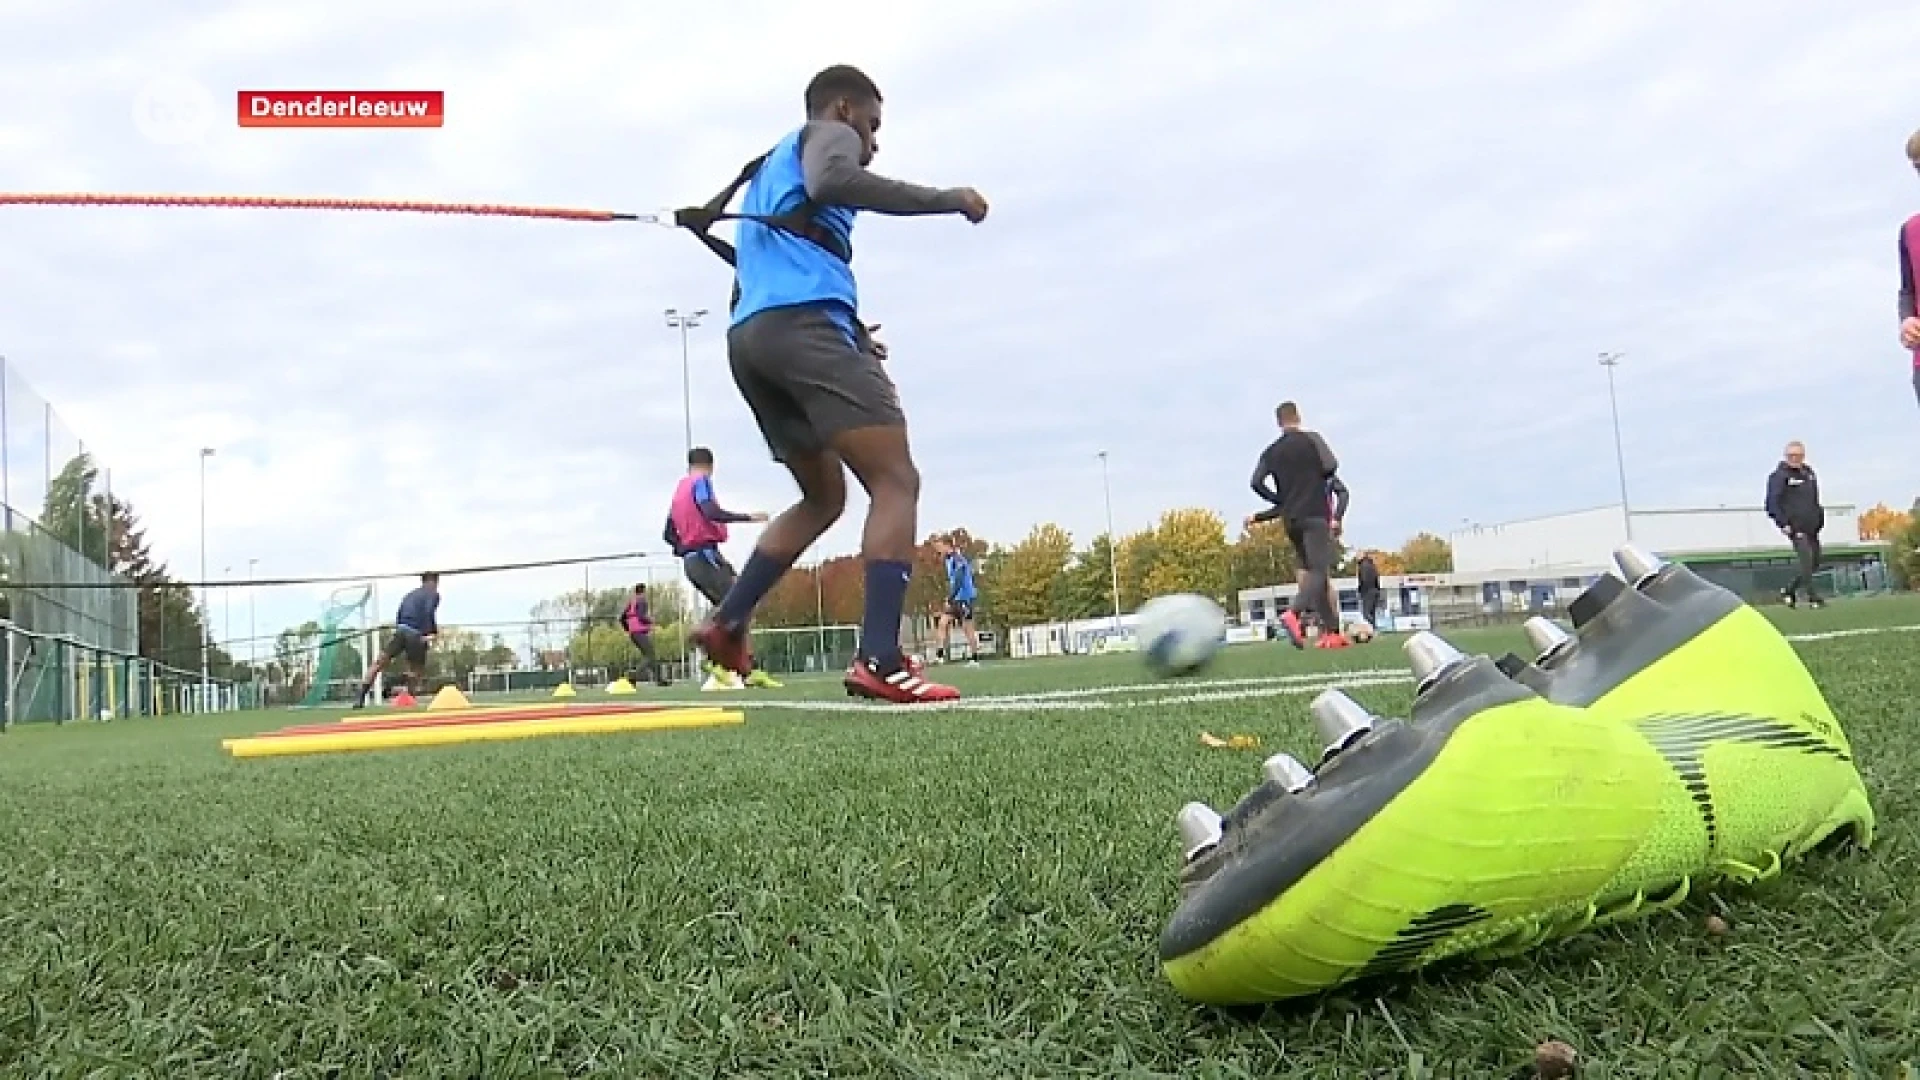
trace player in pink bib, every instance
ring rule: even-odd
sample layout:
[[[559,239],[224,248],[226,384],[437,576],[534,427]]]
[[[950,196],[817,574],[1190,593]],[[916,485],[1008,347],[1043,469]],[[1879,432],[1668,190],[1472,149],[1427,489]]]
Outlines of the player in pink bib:
[[[1916,281],[1920,279],[1920,213],[1908,218],[1899,235],[1899,256],[1901,284],[1898,300],[1901,344],[1912,353],[1913,360],[1913,382],[1917,400],[1920,400],[1920,308],[1916,304]],[[1906,148],[1908,158],[1916,171],[1920,173],[1920,131],[1916,131],[1908,140]]]

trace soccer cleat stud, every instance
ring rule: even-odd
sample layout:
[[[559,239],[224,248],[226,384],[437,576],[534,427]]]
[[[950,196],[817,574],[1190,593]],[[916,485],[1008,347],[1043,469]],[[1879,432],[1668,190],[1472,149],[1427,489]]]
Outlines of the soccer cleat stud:
[[[1437,681],[1466,660],[1464,654],[1443,639],[1429,631],[1419,631],[1411,636],[1403,647],[1416,681],[1416,697],[1427,693]]]
[[[1636,588],[1640,588],[1663,569],[1666,564],[1660,559],[1629,543],[1617,548],[1613,553],[1614,562],[1621,572],[1621,576]]]
[[[1546,668],[1575,641],[1574,637],[1546,618],[1535,616],[1526,620],[1523,629],[1531,648],[1537,653],[1532,665],[1541,668]]]
[[[1315,778],[1313,773],[1302,763],[1285,752],[1274,754],[1263,763],[1262,772],[1266,779],[1290,794],[1298,794],[1310,786]]]
[[[1191,802],[1183,806],[1176,818],[1181,842],[1183,862],[1191,862],[1218,846],[1223,837],[1223,820],[1220,814],[1204,803]]]
[[[1309,711],[1325,745],[1322,762],[1329,761],[1372,732],[1376,719],[1362,706],[1340,690],[1327,690],[1318,695],[1310,704]]]

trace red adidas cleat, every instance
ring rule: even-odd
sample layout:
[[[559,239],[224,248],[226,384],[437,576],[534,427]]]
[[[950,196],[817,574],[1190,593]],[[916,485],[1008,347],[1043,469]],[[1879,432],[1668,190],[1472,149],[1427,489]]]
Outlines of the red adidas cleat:
[[[956,688],[927,680],[920,665],[909,659],[902,659],[892,671],[882,671],[869,659],[857,658],[844,676],[843,683],[849,695],[898,704],[928,703],[959,700],[961,694]]]
[[[1345,635],[1340,633],[1322,633],[1316,647],[1323,649],[1338,649],[1351,647],[1351,643]]]
[[[753,662],[745,628],[727,628],[709,619],[701,624],[693,633],[692,640],[705,654],[708,661],[733,672],[744,678],[753,672]]]
[[[1297,614],[1292,609],[1282,610],[1280,621],[1290,643],[1297,649],[1305,649],[1305,631]]]

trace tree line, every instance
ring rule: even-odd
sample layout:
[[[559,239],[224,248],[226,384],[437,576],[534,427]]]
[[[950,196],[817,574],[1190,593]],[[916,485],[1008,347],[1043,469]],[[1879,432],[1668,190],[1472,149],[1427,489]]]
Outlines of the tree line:
[[[1116,576],[1121,611],[1136,611],[1148,598],[1177,591],[1207,595],[1232,610],[1239,590],[1293,581],[1298,562],[1281,524],[1255,525],[1229,541],[1225,520],[1210,510],[1186,508],[1166,511],[1152,527],[1122,537],[1116,547],[1104,533],[1077,547],[1065,528],[1043,522],[1011,546],[992,543],[962,528],[931,535],[916,548],[906,614],[930,619],[949,595],[946,571],[933,542],[945,538],[973,562],[978,588],[976,614],[982,626],[1003,631],[1018,626],[1101,616],[1113,612]],[[631,585],[599,590],[574,590],[538,603],[529,611],[529,651],[538,667],[578,666],[617,669],[631,661],[632,650],[616,621],[631,592]],[[864,613],[864,570],[858,556],[841,556],[789,571],[769,593],[754,623],[769,628],[858,625]],[[1371,554],[1382,574],[1445,572],[1452,564],[1448,542],[1423,531],[1395,550],[1336,548],[1338,574],[1346,574],[1361,554]],[[664,581],[649,586],[656,645],[663,657],[679,656],[688,619],[688,593],[680,581]]]
[[[1116,579],[1120,609],[1132,612],[1151,597],[1177,591],[1205,594],[1231,609],[1239,590],[1293,580],[1296,557],[1279,524],[1247,526],[1230,540],[1226,521],[1209,509],[1183,508],[1166,511],[1153,526],[1113,541],[1103,533],[1078,546],[1065,528],[1043,522],[1014,544],[992,543],[963,527],[928,536],[915,550],[907,614],[930,618],[948,595],[946,573],[933,541],[945,537],[974,563],[979,590],[976,612],[982,626],[998,629],[1112,613]],[[244,682],[256,674],[212,639],[191,590],[153,553],[134,507],[121,496],[98,490],[100,470],[84,450],[66,463],[50,483],[37,529],[107,572],[126,578],[136,591],[139,655],[179,669],[197,672],[205,646],[212,675]],[[578,589],[541,601],[530,610],[524,638],[452,626],[443,629],[429,658],[429,676],[462,681],[475,669],[519,666],[523,654],[537,667],[621,667],[632,649],[616,621],[632,590],[625,584],[605,589]],[[755,624],[781,628],[859,624],[864,610],[864,571],[858,556],[841,556],[789,571],[768,595]],[[312,676],[324,629],[312,619],[277,634],[261,675],[271,682],[300,684]],[[649,590],[656,643],[663,657],[680,655],[688,628],[689,594],[682,581],[656,581]],[[1371,550],[1382,574],[1446,571],[1452,563],[1447,541],[1422,532],[1394,551]],[[339,643],[333,677],[354,677],[367,661],[358,638]],[[1346,574],[1359,553],[1337,543],[1338,571]],[[0,582],[17,579],[17,558],[0,556]]]

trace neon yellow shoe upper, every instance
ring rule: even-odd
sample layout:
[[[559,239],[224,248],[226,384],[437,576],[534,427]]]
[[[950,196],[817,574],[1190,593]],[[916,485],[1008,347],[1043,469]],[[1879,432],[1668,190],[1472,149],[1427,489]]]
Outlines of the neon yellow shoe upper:
[[[1762,615],[1678,564],[1657,565],[1628,547],[1615,556],[1636,585],[1629,589],[1610,577],[1584,595],[1573,611],[1580,637],[1553,643],[1517,679],[1558,703],[1582,705],[1631,724],[1664,758],[1703,821],[1702,856],[1708,871],[1747,880],[1770,872],[1768,861],[1793,858],[1845,825],[1860,846],[1870,845],[1875,822],[1847,737],[1796,651]],[[1641,653],[1638,664],[1626,662],[1628,649]]]
[[[1284,999],[1462,954],[1505,955],[1599,924],[1678,903],[1697,882],[1769,876],[1786,860],[1840,832],[1869,843],[1874,817],[1844,736],[1791,648],[1764,619],[1699,579],[1668,574],[1667,584],[1613,599],[1588,620],[1577,643],[1531,665],[1468,660],[1427,634],[1408,643],[1429,669],[1408,723],[1374,721],[1353,701],[1330,691],[1313,708],[1332,745],[1317,777],[1289,759],[1269,762],[1269,779],[1221,819],[1192,804],[1182,815],[1190,850],[1186,897],[1166,928],[1160,950],[1166,974],[1183,995],[1230,1005]]]
[[[780,688],[784,685],[762,670],[756,668],[745,678],[746,686],[757,688],[772,689]]]

